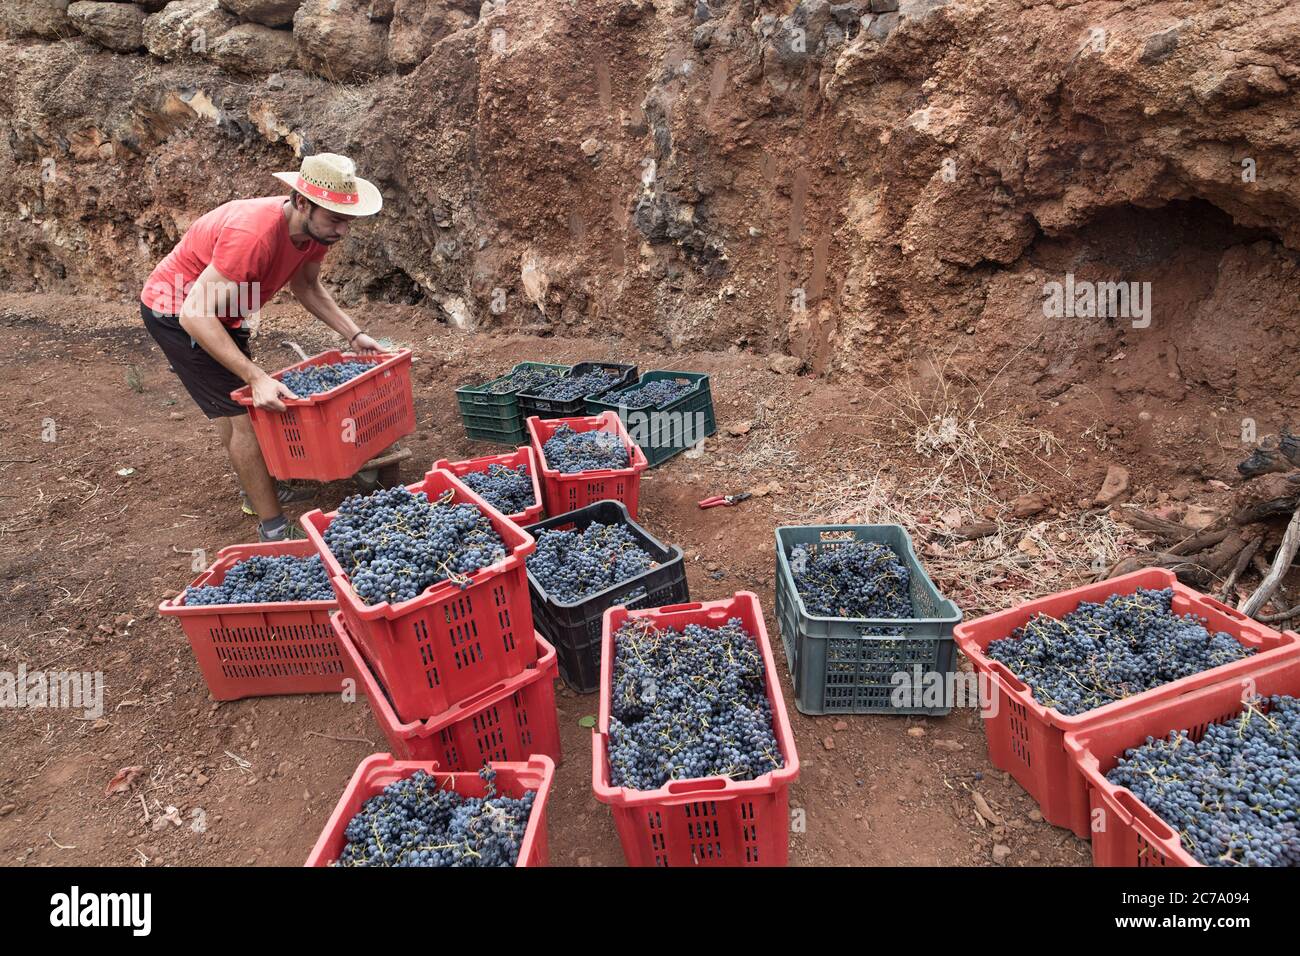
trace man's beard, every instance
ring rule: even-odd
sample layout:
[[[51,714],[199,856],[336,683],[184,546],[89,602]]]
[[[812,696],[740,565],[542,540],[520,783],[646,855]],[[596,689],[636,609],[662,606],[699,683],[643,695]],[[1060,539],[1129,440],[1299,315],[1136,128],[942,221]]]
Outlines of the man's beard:
[[[323,238],[316,233],[310,217],[304,223],[305,230],[311,239],[319,243],[327,245],[331,245],[337,242],[342,237],[327,238]]]

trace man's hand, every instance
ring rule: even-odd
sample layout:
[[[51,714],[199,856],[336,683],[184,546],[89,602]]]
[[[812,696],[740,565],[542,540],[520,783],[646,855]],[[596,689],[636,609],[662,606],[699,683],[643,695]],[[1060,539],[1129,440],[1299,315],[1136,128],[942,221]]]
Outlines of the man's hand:
[[[382,351],[380,344],[366,333],[357,334],[349,348],[357,354],[374,354]]]
[[[368,335],[359,331],[360,325],[341,309],[320,280],[321,263],[317,261],[305,261],[289,283],[293,294],[306,309],[347,341],[346,350],[357,354],[370,355],[383,351],[377,342]]]
[[[280,412],[284,411],[286,407],[280,398],[287,398],[294,399],[298,398],[294,392],[280,381],[264,373],[258,378],[254,379],[251,383],[253,401],[255,407]]]

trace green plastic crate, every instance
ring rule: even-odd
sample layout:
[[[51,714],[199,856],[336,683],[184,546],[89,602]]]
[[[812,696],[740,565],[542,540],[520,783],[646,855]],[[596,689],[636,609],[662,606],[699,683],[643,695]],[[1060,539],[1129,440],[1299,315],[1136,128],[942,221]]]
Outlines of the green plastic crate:
[[[563,364],[531,362],[522,362],[515,365],[510,372],[477,386],[466,386],[456,390],[458,405],[466,435],[472,439],[515,444],[526,443],[527,437],[517,398],[517,392],[493,393],[490,388],[515,372],[527,368],[549,368],[568,373],[571,367]],[[522,435],[522,439],[511,436]]]
[[[611,396],[585,400],[587,414],[594,415],[608,410],[618,413],[630,435],[646,455],[650,467],[658,466],[717,431],[716,420],[708,374],[666,370],[655,370],[644,373],[638,380],[623,387],[622,392],[657,380],[682,380],[694,382],[695,386],[691,391],[659,408],[625,409]]]
[[[465,430],[466,436],[472,440],[517,447],[529,443],[529,437],[526,429],[512,429],[497,427],[478,427],[466,425]]]
[[[527,430],[523,421],[491,414],[482,414],[463,412],[461,416],[462,423],[467,429],[505,431],[513,432],[520,429]]]
[[[796,696],[796,707],[804,714],[922,714],[941,717],[951,710],[946,692],[955,671],[956,651],[952,632],[963,616],[959,608],[939,593],[916,556],[906,530],[900,525],[834,525],[826,526],[785,526],[776,528],[776,615]],[[887,544],[909,569],[911,597],[916,618],[900,619],[833,618],[809,615],[794,584],[788,555],[797,544],[814,544],[829,547],[846,540]],[[945,690],[943,707],[894,706],[894,693],[902,687],[920,693],[937,679]],[[919,665],[922,684],[914,683]]]

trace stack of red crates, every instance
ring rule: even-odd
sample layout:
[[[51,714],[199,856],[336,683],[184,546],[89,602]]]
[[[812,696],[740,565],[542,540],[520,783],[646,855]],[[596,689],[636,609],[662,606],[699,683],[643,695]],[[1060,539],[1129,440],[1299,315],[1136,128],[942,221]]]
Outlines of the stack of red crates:
[[[627,865],[638,867],[718,866],[729,867],[779,867],[787,865],[790,828],[789,789],[799,776],[799,758],[760,604],[755,593],[741,591],[726,599],[629,611],[625,606],[611,607],[604,612],[598,725],[593,729],[592,789],[597,801],[610,805]],[[752,780],[739,781],[721,776],[671,780],[655,790],[641,791],[613,785],[608,752],[614,695],[615,635],[629,619],[644,619],[657,628],[671,628],[681,633],[689,624],[717,627],[736,617],[753,637],[761,655],[774,732],[784,764]]]
[[[425,492],[431,500],[450,492],[452,503],[471,502],[487,515],[508,550],[504,559],[471,575],[465,588],[445,580],[406,602],[367,604],[353,588],[346,571],[325,545],[324,533],[338,513],[308,512],[300,521],[321,556],[338,600],[339,611],[330,619],[339,644],[358,677],[394,756],[402,760],[436,760],[443,771],[477,771],[485,761],[526,761],[533,753],[561,759],[553,682],[558,673],[555,651],[535,633],[524,560],[536,547],[533,537],[471,490],[449,470],[434,467],[421,482],[406,486],[412,493]]]

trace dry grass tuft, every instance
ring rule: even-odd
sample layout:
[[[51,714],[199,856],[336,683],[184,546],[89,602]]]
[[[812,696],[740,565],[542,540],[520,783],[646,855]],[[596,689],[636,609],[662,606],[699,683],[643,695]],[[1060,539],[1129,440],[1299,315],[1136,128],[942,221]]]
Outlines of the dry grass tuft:
[[[873,394],[873,404],[883,407],[885,413],[869,420],[892,438],[896,450],[908,449],[922,458],[935,463],[938,474],[957,474],[964,485],[988,489],[993,480],[1011,480],[1024,490],[1039,488],[1044,484],[1020,466],[1029,459],[1067,479],[1069,462],[1062,459],[1063,444],[1052,434],[1004,412],[994,411],[989,405],[996,378],[981,389],[955,382],[941,369],[937,386],[929,395],[920,394],[910,382],[888,386]]]

